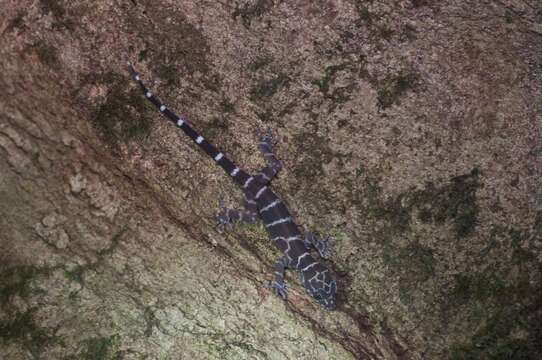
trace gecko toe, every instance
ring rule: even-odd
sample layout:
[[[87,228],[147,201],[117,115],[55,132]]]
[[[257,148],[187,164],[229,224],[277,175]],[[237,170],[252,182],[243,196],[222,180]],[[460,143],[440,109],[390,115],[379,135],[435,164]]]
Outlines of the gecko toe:
[[[231,225],[231,220],[228,215],[227,210],[223,209],[216,215],[215,219],[217,223],[217,226],[221,232],[222,231],[228,226]]]
[[[325,259],[329,259],[332,255],[335,242],[332,238],[328,236],[328,237],[319,240],[315,245],[317,249],[320,256]]]
[[[281,283],[274,281],[271,282],[263,287],[270,288],[274,291],[275,295],[276,294],[282,298],[282,299],[286,300],[287,298],[288,293],[287,288],[285,283]]]

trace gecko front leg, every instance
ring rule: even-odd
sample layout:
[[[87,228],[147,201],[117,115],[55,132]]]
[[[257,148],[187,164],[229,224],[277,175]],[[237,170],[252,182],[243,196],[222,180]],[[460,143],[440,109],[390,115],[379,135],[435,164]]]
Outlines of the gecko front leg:
[[[288,264],[288,259],[283,255],[275,264],[274,269],[274,280],[269,284],[264,287],[273,289],[275,293],[285,300],[287,299],[287,290],[286,285],[284,282],[284,274]]]
[[[322,258],[327,259],[331,257],[332,251],[333,242],[330,237],[322,238],[315,234],[310,232],[306,232],[304,240],[305,245],[310,248],[311,246],[314,247]]]
[[[277,159],[273,151],[274,143],[273,137],[271,131],[267,129],[260,137],[260,141],[258,147],[264,158],[266,162],[266,166],[255,175],[255,179],[256,178],[260,184],[266,184],[270,182],[277,174],[281,170],[282,166],[281,161]]]

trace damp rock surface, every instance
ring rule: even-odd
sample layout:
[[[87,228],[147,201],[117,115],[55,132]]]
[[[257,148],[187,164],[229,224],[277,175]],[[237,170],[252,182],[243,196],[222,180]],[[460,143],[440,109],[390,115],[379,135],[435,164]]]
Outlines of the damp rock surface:
[[[535,359],[541,353],[542,293],[542,8],[539,1],[367,1],[345,0],[287,2],[262,0],[228,2],[174,1],[84,1],[38,0],[5,3],[0,20],[0,355],[10,359],[476,359],[504,358]],[[339,281],[339,309],[327,312],[310,299],[293,273],[288,274],[289,298],[285,303],[263,286],[271,280],[273,263],[281,254],[269,243],[262,225],[240,225],[219,233],[214,220],[220,198],[231,207],[241,207],[241,193],[221,170],[149,105],[127,73],[126,61],[132,62],[155,94],[240,165],[253,172],[265,165],[257,150],[258,132],[269,127],[276,136],[278,156],[285,166],[273,184],[304,228],[335,238],[335,253],[328,262]]]

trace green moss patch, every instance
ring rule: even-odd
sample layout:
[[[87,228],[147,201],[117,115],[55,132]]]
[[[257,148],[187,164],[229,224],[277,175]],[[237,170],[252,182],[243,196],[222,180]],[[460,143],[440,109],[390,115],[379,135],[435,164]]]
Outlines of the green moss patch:
[[[215,137],[220,136],[227,133],[229,128],[229,124],[228,122],[224,120],[224,118],[213,117],[209,123],[207,123],[205,131],[205,137],[210,139],[214,139]]]
[[[129,88],[127,76],[123,76],[113,73],[108,73],[93,79],[89,79],[89,82],[107,86],[107,92],[102,101],[92,107],[90,117],[92,123],[98,134],[114,151],[118,150],[119,143],[124,143],[134,139],[142,139],[148,135],[151,127],[149,118],[145,116],[150,106],[142,95],[140,89],[135,87]]]
[[[53,70],[59,70],[61,67],[61,62],[58,54],[58,50],[54,47],[40,40],[27,47],[24,52],[32,52],[36,54],[40,62]]]
[[[349,101],[355,88],[359,86],[357,78],[362,78],[369,77],[366,68],[366,57],[363,55],[352,55],[343,62],[325,67],[323,76],[320,78],[312,81],[312,84],[316,85],[324,97],[332,102],[329,112],[332,112],[338,105]],[[336,86],[332,88],[333,85],[337,76],[341,72],[346,72],[350,80],[346,85],[338,87]]]
[[[431,183],[427,184],[425,189],[413,193],[413,201],[418,210],[418,215],[420,220],[426,223],[435,223],[439,224],[444,223],[448,218],[453,221],[456,232],[458,238],[466,237],[474,231],[476,225],[478,210],[478,206],[476,202],[476,190],[480,187],[479,178],[479,173],[477,169],[473,169],[470,173],[452,178],[449,184],[438,187]]]
[[[50,13],[53,17],[58,18],[62,18],[64,17],[66,13],[63,2],[60,0],[40,0],[39,2],[42,13],[46,14]]]
[[[113,351],[115,344],[118,339],[118,336],[111,336],[109,337],[93,338],[85,340],[83,344],[84,349],[82,354],[82,358],[86,360],[94,360],[111,359],[115,358]]]
[[[31,285],[32,280],[39,276],[49,274],[51,270],[47,268],[40,268],[32,266],[25,266],[17,266],[0,269],[0,304],[5,304],[15,295],[25,298],[31,295],[32,291],[33,291]]]
[[[241,6],[238,5],[232,14],[233,19],[238,19],[236,18],[241,17],[243,24],[246,28],[250,27],[252,21],[256,18],[260,18],[266,13],[273,7],[273,0],[257,0],[252,4],[248,3]]]
[[[377,97],[379,106],[383,109],[388,108],[399,101],[400,97],[408,90],[413,88],[418,78],[418,75],[411,73],[401,73],[389,76],[380,84]]]
[[[85,272],[90,270],[94,270],[102,264],[106,257],[110,256],[115,250],[118,246],[123,235],[127,230],[127,228],[123,228],[115,234],[112,238],[110,243],[108,247],[102,249],[97,252],[98,258],[95,262],[90,263],[83,265],[76,264],[75,266],[68,268],[64,268],[64,276],[69,280],[84,285],[84,278]]]
[[[451,294],[451,299],[459,299],[466,301],[467,311],[481,307],[483,310],[481,315],[477,312],[473,313],[476,317],[477,322],[481,325],[469,342],[465,343],[457,343],[450,348],[450,359],[539,359],[542,352],[542,289],[539,284],[535,285],[525,282],[507,284],[492,274],[481,274],[460,276]]]
[[[15,17],[10,20],[7,26],[4,31],[5,32],[11,32],[17,29],[21,29],[25,27],[24,21],[24,17],[28,14],[24,11],[19,11]]]
[[[360,217],[372,220],[384,220],[390,223],[386,228],[386,236],[380,232],[377,237],[383,239],[388,239],[391,234],[404,231],[408,229],[410,222],[412,206],[408,198],[408,193],[400,195],[394,198],[390,198],[387,200],[383,200],[382,191],[380,184],[380,176],[374,171],[359,167],[356,173],[356,186],[359,190],[353,190],[351,197],[352,201],[361,212]]]
[[[489,275],[483,274],[460,274],[455,277],[455,284],[449,295],[449,299],[457,303],[462,304],[472,300],[483,301],[502,294],[506,286],[502,279],[501,279],[494,274]]]
[[[248,70],[252,72],[256,72],[270,64],[272,62],[272,58],[268,57],[260,57],[258,58],[257,58],[252,62],[248,65]]]
[[[434,273],[435,261],[432,249],[417,243],[413,243],[401,249],[399,249],[394,257],[388,259],[387,263],[391,265],[397,272],[404,283],[413,287],[418,283],[428,280]]]
[[[313,81],[313,84],[317,85],[319,89],[322,93],[326,95],[328,94],[330,81],[332,81],[334,77],[337,72],[345,69],[349,66],[345,63],[340,64],[327,66],[324,70],[324,75],[321,79]]]
[[[225,113],[234,113],[235,111],[235,107],[234,103],[230,102],[227,98],[223,98],[220,103],[222,111]]]
[[[525,249],[522,245],[523,242],[529,243],[530,235],[528,231],[515,229],[513,228],[510,228],[503,230],[508,236],[510,240],[510,245],[513,251],[512,256],[512,263],[518,265],[524,265],[530,263],[537,263],[536,249],[533,248],[533,244],[528,245]]]
[[[467,272],[455,276],[453,285],[444,296],[446,308],[461,312],[468,320],[472,336],[460,342],[455,343],[450,349],[450,358],[455,359],[538,359],[542,351],[542,282],[542,266],[533,252],[534,245],[529,230],[519,230],[505,226],[496,226],[492,229],[488,247],[480,252],[480,257],[485,258],[489,251],[495,252],[491,258],[497,261],[487,270]],[[499,254],[512,255],[503,259],[499,258]],[[500,241],[494,241],[497,236]]]
[[[272,97],[279,89],[288,85],[291,79],[286,75],[280,72],[276,77],[269,80],[265,80],[261,82],[251,90],[251,100],[254,101],[263,100],[261,99]]]
[[[478,206],[476,202],[476,191],[479,186],[477,168],[470,173],[452,178],[449,182],[438,186],[428,182],[425,189],[407,191],[394,197],[389,197],[385,201],[380,184],[380,176],[374,171],[369,171],[360,166],[357,173],[355,181],[351,184],[351,201],[360,211],[360,218],[387,222],[385,233],[378,226],[374,238],[389,239],[390,235],[403,232],[409,230],[413,216],[418,216],[424,223],[443,224],[451,221],[458,238],[466,237],[474,231],[477,222]]]
[[[364,23],[368,25],[371,25],[373,21],[374,14],[372,14],[369,10],[367,6],[367,1],[364,1],[358,0],[354,2],[355,7],[358,14],[358,20],[355,22],[359,25],[358,26],[362,23]]]
[[[161,85],[168,87],[178,87],[181,79],[197,74],[197,81],[194,86],[203,86],[214,91],[221,86],[221,79],[212,73],[208,65],[207,57],[209,53],[209,46],[204,35],[186,19],[184,15],[175,4],[162,4],[158,7],[152,0],[140,0],[134,8],[135,13],[126,20],[131,31],[138,34],[139,38],[144,39],[145,47],[139,51],[139,61],[148,62],[148,67],[152,70],[152,74],[142,74],[147,79],[153,78],[161,81]],[[141,21],[140,12],[147,13],[148,20]],[[192,96],[200,92],[189,90]],[[170,93],[172,89],[169,89],[163,93]],[[159,89],[155,87],[154,92],[158,93]],[[160,26],[155,26],[154,23],[160,23]],[[167,18],[172,21],[162,21]]]
[[[533,360],[538,360],[542,351],[542,320],[540,315],[527,314],[520,310],[516,310],[508,308],[501,311],[492,316],[484,327],[476,333],[472,340],[471,344],[456,344],[450,350],[450,358],[454,360],[473,359],[499,359],[506,360],[510,359]]]
[[[40,9],[42,13],[46,15],[49,14],[52,16],[55,21],[53,23],[53,28],[58,29],[66,29],[72,31],[75,29],[75,25],[74,21],[67,16],[67,12],[65,6],[65,2],[61,0],[39,0]]]
[[[29,265],[21,265],[4,268],[0,268],[0,305],[3,310],[3,316],[0,320],[0,341],[5,342],[16,342],[22,344],[26,350],[36,358],[40,352],[42,348],[52,341],[56,341],[56,338],[43,328],[36,323],[34,317],[35,308],[30,308],[24,311],[16,308],[11,301],[16,295],[24,301],[33,296],[35,298],[36,294],[40,294],[42,291],[33,286],[33,282],[41,277],[50,275],[52,268],[41,268]]]
[[[333,157],[333,153],[327,144],[329,144],[324,137],[312,132],[305,132],[294,135],[294,142],[298,147],[296,153],[303,154],[294,165],[294,173],[296,178],[311,178],[319,176],[323,174],[323,164],[328,163]]]
[[[77,265],[73,267],[73,268],[64,270],[64,274],[67,279],[71,281],[76,282],[83,285],[84,279],[85,266]]]
[[[49,343],[56,340],[55,336],[50,335],[47,331],[36,324],[33,316],[33,312],[30,310],[25,312],[17,312],[6,319],[0,320],[0,339],[5,342],[11,342],[16,341],[22,343],[27,350],[37,359],[41,350]]]

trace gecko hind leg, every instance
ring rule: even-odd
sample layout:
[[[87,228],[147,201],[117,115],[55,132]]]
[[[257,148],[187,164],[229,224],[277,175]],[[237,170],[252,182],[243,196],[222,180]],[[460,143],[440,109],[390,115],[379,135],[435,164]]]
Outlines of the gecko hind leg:
[[[310,232],[306,232],[305,237],[303,241],[307,247],[314,247],[322,258],[327,259],[331,257],[333,245],[333,241],[330,237],[322,238],[315,234]]]
[[[285,300],[287,299],[287,289],[286,285],[284,281],[284,274],[288,264],[288,260],[284,255],[275,263],[274,268],[274,278],[272,282],[263,286],[271,289],[280,297]]]

